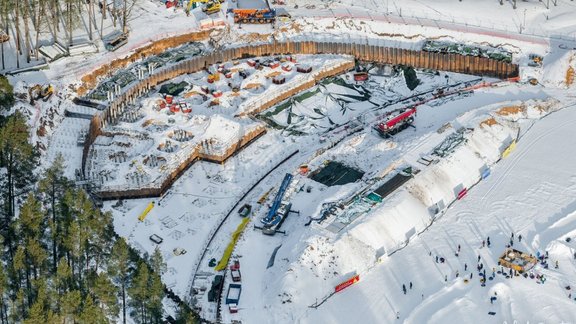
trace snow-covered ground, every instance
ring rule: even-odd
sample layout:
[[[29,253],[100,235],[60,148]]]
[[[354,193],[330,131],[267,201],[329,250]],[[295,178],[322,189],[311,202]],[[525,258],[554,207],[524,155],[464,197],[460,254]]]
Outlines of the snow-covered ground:
[[[513,53],[514,62],[520,64],[522,79],[537,78],[540,85],[506,83],[477,90],[466,96],[430,101],[419,107],[415,125],[390,139],[379,138],[370,128],[382,115],[372,108],[384,102],[443,86],[447,74],[451,84],[476,78],[442,72],[437,76],[419,72],[422,83],[413,93],[406,88],[402,76],[370,78],[371,101],[348,100],[363,92],[335,84],[319,85],[320,92],[284,110],[273,108],[263,113],[291,132],[269,128],[268,133],[222,165],[199,162],[185,172],[166,195],[158,199],[111,201],[104,208],[113,212],[116,231],[142,253],[152,253],[158,246],[169,266],[163,277],[164,284],[189,301],[191,288],[208,289],[216,272],[207,262],[213,258],[218,261],[241,219],[232,208],[236,203],[253,205],[251,221],[236,247],[233,258],[240,260],[242,272],[239,314],[230,314],[223,301],[220,312],[223,323],[238,319],[245,323],[384,323],[402,321],[409,323],[494,322],[575,322],[576,300],[567,298],[576,286],[574,253],[576,249],[576,184],[573,147],[576,114],[574,88],[565,85],[567,67],[575,67],[576,4],[563,0],[547,9],[544,2],[519,2],[516,11],[509,0],[501,7],[497,1],[359,1],[288,0],[285,5],[294,19],[275,26],[235,26],[212,34],[215,44],[224,46],[268,39],[268,32],[279,40],[312,38],[344,41],[354,39],[404,48],[420,48],[426,39],[501,47]],[[28,112],[34,143],[44,149],[45,166],[59,153],[65,154],[70,178],[80,166],[82,147],[76,143],[88,126],[88,119],[64,117],[64,111],[94,114],[71,103],[73,87],[88,72],[153,40],[199,30],[199,21],[207,17],[197,8],[189,18],[180,10],[164,9],[159,2],[144,1],[136,8],[128,44],[115,52],[102,51],[96,54],[62,59],[51,64],[49,69],[10,77],[20,94],[31,84],[53,83],[58,93],[47,102],[30,106],[22,98],[17,105]],[[327,161],[337,161],[365,172],[361,181],[331,188],[296,174],[299,188],[311,187],[311,192],[297,191],[291,196],[294,211],[282,226],[287,235],[265,236],[254,228],[269,209],[255,202],[272,188],[268,201],[273,197],[285,173],[296,173],[303,163],[315,171]],[[311,217],[319,217],[324,203],[339,203],[373,190],[408,165],[421,172],[381,202],[360,210],[359,216],[336,232],[327,229],[334,218],[304,226]],[[546,276],[544,285],[523,276],[507,279],[498,273],[482,287],[476,270],[478,254],[489,278],[513,231],[515,248],[531,253],[548,251],[551,266],[558,259],[560,269],[537,267],[532,272]],[[461,127],[473,129],[463,133],[467,141],[437,163],[425,166],[417,162]],[[225,96],[218,112],[199,104],[196,113],[230,116],[238,112],[239,102]],[[274,94],[270,79],[260,75],[251,77],[264,84],[260,90],[242,90],[246,99],[263,99]],[[203,318],[217,319],[216,303],[207,302],[207,291],[195,297]],[[361,281],[324,301],[339,283],[358,273]],[[364,129],[351,135],[341,125],[357,117]],[[533,53],[544,56],[543,68],[527,68],[528,56]],[[503,106],[527,106],[522,116],[498,113]],[[519,135],[516,150],[498,162],[501,152]],[[137,220],[150,201],[157,203],[143,222]],[[465,197],[444,209],[463,188],[470,189]],[[295,151],[300,151],[268,175],[264,175]],[[153,233],[165,239],[159,246],[149,239]],[[224,299],[231,279],[227,272],[222,295]],[[318,68],[328,60],[318,56],[312,64]],[[207,76],[203,71],[174,81]],[[240,198],[260,179],[264,179],[240,202]],[[143,106],[153,116],[151,97]],[[493,245],[482,248],[482,240],[489,236]],[[474,186],[487,168],[491,175]],[[540,119],[551,108],[564,108]],[[343,99],[351,109],[341,112]],[[436,263],[435,256],[445,257],[445,263]],[[115,29],[108,22],[104,35]],[[267,267],[275,249],[274,266]],[[414,284],[404,296],[402,285],[410,286]],[[227,18],[223,11],[212,17]],[[497,293],[497,299],[492,305],[489,298]],[[287,84],[295,76],[287,73]],[[217,135],[231,135],[216,129]],[[459,244],[463,249],[455,256]]]

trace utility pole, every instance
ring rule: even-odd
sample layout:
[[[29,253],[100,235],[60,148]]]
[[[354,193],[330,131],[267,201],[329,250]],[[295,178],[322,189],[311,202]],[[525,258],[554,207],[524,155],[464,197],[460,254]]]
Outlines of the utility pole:
[[[523,18],[523,26],[525,30],[526,28],[526,13],[527,9],[524,9]]]

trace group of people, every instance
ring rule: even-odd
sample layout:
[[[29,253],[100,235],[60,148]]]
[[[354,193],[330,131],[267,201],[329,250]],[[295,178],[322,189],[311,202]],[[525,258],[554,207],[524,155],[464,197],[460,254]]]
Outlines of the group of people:
[[[402,284],[403,293],[405,294],[407,293],[407,289],[405,284]],[[410,280],[409,285],[409,289],[411,290],[413,286],[412,282]]]

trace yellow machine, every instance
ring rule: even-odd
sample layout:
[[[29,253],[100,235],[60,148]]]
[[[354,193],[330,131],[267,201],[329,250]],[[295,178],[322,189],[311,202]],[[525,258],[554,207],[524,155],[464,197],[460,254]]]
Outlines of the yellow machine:
[[[189,0],[188,5],[186,11],[188,13],[193,9],[197,7],[199,3],[205,4],[201,11],[205,12],[207,14],[211,14],[220,11],[221,7],[221,2],[218,0]]]
[[[202,11],[209,15],[220,11],[221,9],[221,3],[217,0],[210,0],[212,1],[208,1],[202,9]]]
[[[213,83],[220,80],[220,74],[218,73],[214,73],[216,74],[209,74],[208,77],[207,82],[209,83]]]
[[[30,100],[30,104],[34,104],[35,100],[42,99],[43,101],[47,101],[52,95],[54,93],[54,89],[52,85],[50,84],[42,86],[37,84],[30,88],[28,90]]]
[[[139,218],[138,216],[139,221],[144,221],[147,215],[151,210],[154,206],[154,202],[150,202],[145,209],[140,215]]]

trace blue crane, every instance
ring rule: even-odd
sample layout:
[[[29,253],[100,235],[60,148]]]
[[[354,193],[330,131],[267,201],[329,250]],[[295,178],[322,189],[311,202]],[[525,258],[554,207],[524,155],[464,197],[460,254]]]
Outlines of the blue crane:
[[[270,226],[275,224],[276,215],[279,207],[280,207],[283,198],[293,178],[292,174],[287,173],[285,176],[276,196],[272,205],[266,217],[261,220],[262,223],[267,226]]]

